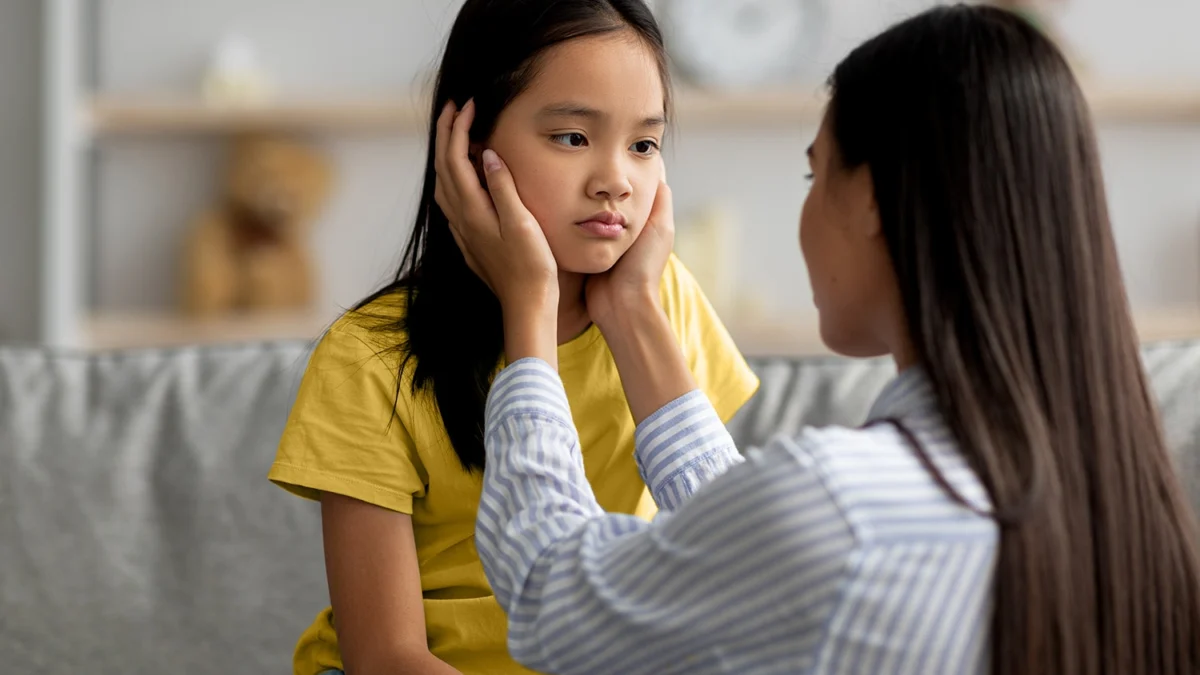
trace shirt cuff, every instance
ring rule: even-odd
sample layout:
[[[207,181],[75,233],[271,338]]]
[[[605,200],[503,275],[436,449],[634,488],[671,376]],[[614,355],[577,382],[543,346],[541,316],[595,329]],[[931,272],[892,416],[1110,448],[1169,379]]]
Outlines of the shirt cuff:
[[[574,426],[566,393],[558,372],[542,359],[526,358],[517,361],[504,368],[496,377],[489,392],[486,410],[486,429],[488,433],[506,418],[521,414],[538,414],[550,417],[569,426]]]
[[[687,476],[688,491],[722,473],[741,459],[729,434],[706,394],[699,390],[695,390],[669,403],[641,423],[635,432],[636,458],[643,479],[660,507],[672,509],[686,496],[675,483],[686,474],[693,473],[698,475]]]

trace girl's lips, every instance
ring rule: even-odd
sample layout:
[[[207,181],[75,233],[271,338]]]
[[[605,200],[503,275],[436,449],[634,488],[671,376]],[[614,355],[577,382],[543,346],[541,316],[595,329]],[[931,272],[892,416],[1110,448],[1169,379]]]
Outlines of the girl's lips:
[[[624,224],[606,222],[599,220],[588,220],[577,224],[587,233],[598,238],[615,239],[623,235],[625,228]]]

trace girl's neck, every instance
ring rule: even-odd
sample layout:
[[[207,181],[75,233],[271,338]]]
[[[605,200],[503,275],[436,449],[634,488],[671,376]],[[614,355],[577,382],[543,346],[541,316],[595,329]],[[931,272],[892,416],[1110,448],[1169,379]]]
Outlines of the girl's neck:
[[[584,292],[586,280],[586,275],[560,271],[559,276],[558,345],[565,344],[581,334],[590,326],[591,322],[587,310]]]

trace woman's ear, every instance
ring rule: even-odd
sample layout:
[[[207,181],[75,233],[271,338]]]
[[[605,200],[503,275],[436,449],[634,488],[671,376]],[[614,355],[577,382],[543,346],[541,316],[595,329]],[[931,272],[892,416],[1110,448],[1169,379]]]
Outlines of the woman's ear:
[[[856,220],[859,224],[860,233],[867,237],[875,237],[882,234],[882,228],[877,201],[876,200],[872,175],[868,166],[864,165],[854,170],[850,179],[851,188],[854,200],[860,205]]]

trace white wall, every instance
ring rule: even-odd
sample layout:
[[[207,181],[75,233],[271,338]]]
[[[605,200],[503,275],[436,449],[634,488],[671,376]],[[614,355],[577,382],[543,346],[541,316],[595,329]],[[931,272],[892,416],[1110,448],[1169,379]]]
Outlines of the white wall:
[[[105,92],[128,94],[188,94],[196,91],[209,48],[231,30],[252,38],[281,91],[306,94],[382,95],[409,91],[426,82],[457,4],[451,0],[357,0],[334,3],[317,0],[215,0],[203,4],[172,0],[98,0],[98,87]],[[180,243],[190,217],[216,199],[225,149],[204,138],[106,139],[98,150],[97,208],[97,301],[102,308],[169,307],[177,296]],[[338,188],[314,236],[323,274],[324,304],[346,306],[363,296],[394,270],[412,215],[422,169],[423,144],[417,137],[349,136],[315,138],[336,165]]]
[[[207,48],[226,30],[238,30],[255,40],[282,88],[289,91],[371,93],[407,91],[424,80],[437,55],[459,0],[348,0],[334,4],[317,0],[220,0],[202,4],[171,0],[100,0],[98,74],[103,89],[128,93],[189,92],[196,85]],[[98,300],[103,307],[168,306],[174,297],[177,245],[188,217],[214,197],[221,150],[202,139],[106,141],[99,152],[98,217]],[[667,157],[680,214],[709,203],[714,195],[737,212],[742,232],[740,277],[747,289],[760,291],[767,309],[805,312],[810,305],[808,286],[796,244],[795,228],[805,188],[803,151],[814,130],[690,132],[683,127]],[[1145,309],[1200,303],[1200,128],[1104,126],[1101,138],[1118,238],[1134,304]],[[339,168],[341,188],[318,229],[317,241],[326,280],[325,304],[351,304],[391,272],[412,216],[423,154],[421,139],[363,136],[320,139]],[[1200,43],[1191,39],[1190,29],[1200,24],[1200,3],[1181,0],[1074,0],[1062,16],[1064,31],[1096,74],[1130,78],[1200,77]],[[818,58],[818,71],[825,72],[851,47],[898,18],[933,3],[926,0],[829,0],[831,21]]]
[[[31,341],[36,339],[38,330],[39,278],[38,272],[40,205],[40,139],[41,13],[39,0],[6,0],[0,4],[0,147],[0,341]]]

